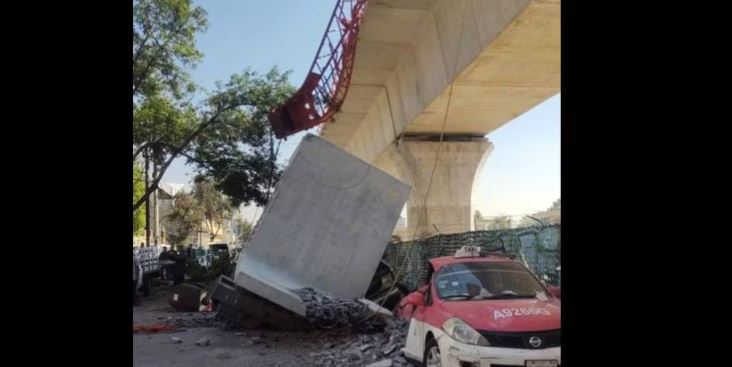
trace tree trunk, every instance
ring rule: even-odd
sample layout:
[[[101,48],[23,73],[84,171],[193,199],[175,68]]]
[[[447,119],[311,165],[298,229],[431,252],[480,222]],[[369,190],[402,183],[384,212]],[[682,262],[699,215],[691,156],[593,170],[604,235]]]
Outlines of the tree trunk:
[[[149,196],[159,187],[157,186],[170,165],[175,158],[179,156],[186,147],[206,128],[215,122],[218,117],[226,111],[234,108],[238,106],[230,106],[221,109],[217,112],[208,120],[200,125],[178,148],[171,152],[170,156],[161,167],[159,172],[150,185],[146,185],[146,190],[142,197],[133,205],[133,212],[148,200]]]

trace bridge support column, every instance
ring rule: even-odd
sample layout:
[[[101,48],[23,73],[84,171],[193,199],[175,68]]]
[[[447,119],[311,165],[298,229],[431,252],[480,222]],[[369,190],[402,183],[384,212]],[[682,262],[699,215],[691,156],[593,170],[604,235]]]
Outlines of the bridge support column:
[[[443,142],[439,142],[439,136],[428,137],[405,137],[392,149],[386,154],[395,164],[401,179],[412,186],[412,192],[407,207],[407,228],[404,232],[409,240],[415,232],[417,238],[438,234],[457,233],[474,229],[473,205],[471,201],[474,185],[481,168],[493,149],[493,144],[484,137],[444,137]],[[433,168],[435,172],[431,187],[429,183]]]

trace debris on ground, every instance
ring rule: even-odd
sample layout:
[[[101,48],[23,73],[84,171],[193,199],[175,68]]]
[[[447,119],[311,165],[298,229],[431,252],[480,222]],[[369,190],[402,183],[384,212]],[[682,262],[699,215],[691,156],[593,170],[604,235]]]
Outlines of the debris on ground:
[[[387,360],[382,360],[378,362],[372,363],[367,365],[366,367],[391,367],[392,365],[392,360],[390,359],[385,359]]]
[[[329,329],[345,327],[349,327],[361,332],[372,332],[383,329],[386,324],[382,317],[378,317],[369,305],[357,299],[351,300],[342,300],[326,295],[311,288],[301,288],[294,291],[302,300],[306,308],[306,318],[315,326],[322,329]]]
[[[374,303],[357,299],[351,300],[342,300],[326,295],[311,288],[304,288],[293,291],[303,300],[307,311],[306,318],[318,328],[331,329],[349,327],[358,332],[348,337],[341,343],[337,344],[329,343],[323,346],[323,351],[310,353],[310,357],[316,358],[318,365],[327,366],[362,366],[377,362],[384,366],[412,366],[404,357],[401,350],[404,346],[408,329],[408,321],[401,319],[395,319],[392,314],[384,310],[380,311],[378,305]]]
[[[211,305],[208,299],[208,293],[206,289],[203,285],[182,283],[174,287],[172,290],[171,296],[168,302],[176,311],[183,312],[205,312],[211,310]]]
[[[218,318],[216,316],[214,313],[199,313],[191,316],[177,317],[171,320],[176,326],[183,328],[206,327],[219,327],[223,326],[224,322]]]
[[[182,340],[181,339],[176,337],[172,337],[171,339],[174,344],[178,344],[182,343]]]
[[[218,359],[224,360],[226,359],[230,359],[232,358],[231,354],[230,354],[226,352],[221,352],[216,355],[217,360]]]
[[[142,324],[133,325],[133,333],[157,333],[174,332],[179,331],[177,327],[172,325],[164,324],[150,324],[146,325]]]
[[[393,319],[393,326],[385,326],[383,331],[369,334],[356,334],[346,338],[343,342],[331,348],[324,348],[322,352],[311,353],[311,357],[316,358],[318,366],[344,366],[349,367],[370,365],[379,366],[412,366],[403,355],[402,349],[405,344],[409,321],[401,319]]]
[[[195,342],[195,345],[202,346],[206,346],[210,345],[210,339],[206,337],[203,337]]]
[[[140,365],[146,365],[141,361],[148,361],[147,365],[163,365],[161,361],[176,360],[175,365],[186,366],[189,358],[205,359],[209,365],[219,367],[233,365],[296,367],[325,366],[365,367],[378,362],[375,366],[410,366],[396,359],[392,365],[392,357],[403,357],[402,350],[409,321],[384,318],[382,327],[369,332],[354,332],[353,328],[346,327],[324,330],[283,331],[273,328],[265,329],[226,331],[221,327],[222,323],[210,313],[183,313],[175,311],[166,303],[171,295],[160,292],[155,299],[150,299],[145,307],[135,310],[134,323],[148,326],[155,323],[164,323],[179,327],[175,330],[180,333],[182,325],[188,328],[188,332],[180,334],[135,334],[136,348],[147,352],[138,352],[135,357]],[[210,338],[210,346],[193,346],[194,342],[204,337]],[[176,336],[182,342],[177,342],[172,336]],[[185,346],[192,345],[193,350]]]

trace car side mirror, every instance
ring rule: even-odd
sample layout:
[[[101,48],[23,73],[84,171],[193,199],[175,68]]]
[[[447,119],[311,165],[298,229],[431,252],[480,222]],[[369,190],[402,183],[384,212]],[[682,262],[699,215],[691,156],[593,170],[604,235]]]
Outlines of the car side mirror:
[[[424,294],[419,292],[415,292],[410,294],[405,298],[405,300],[404,304],[407,305],[420,306],[424,306]]]
[[[561,299],[561,296],[560,287],[555,287],[552,286],[548,287],[552,295],[559,299]]]

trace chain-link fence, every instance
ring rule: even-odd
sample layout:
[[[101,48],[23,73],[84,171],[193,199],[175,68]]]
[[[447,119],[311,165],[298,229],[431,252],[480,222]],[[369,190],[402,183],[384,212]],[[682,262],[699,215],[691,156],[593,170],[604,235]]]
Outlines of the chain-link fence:
[[[384,258],[400,276],[401,282],[411,291],[415,290],[419,285],[424,283],[427,272],[426,261],[431,258],[443,256],[451,256],[463,246],[481,246],[483,252],[503,249],[507,252],[514,255],[535,274],[549,284],[560,286],[560,225],[556,225],[539,226],[500,230],[477,231],[453,234],[439,235],[420,240],[401,242],[392,242],[387,247]]]

